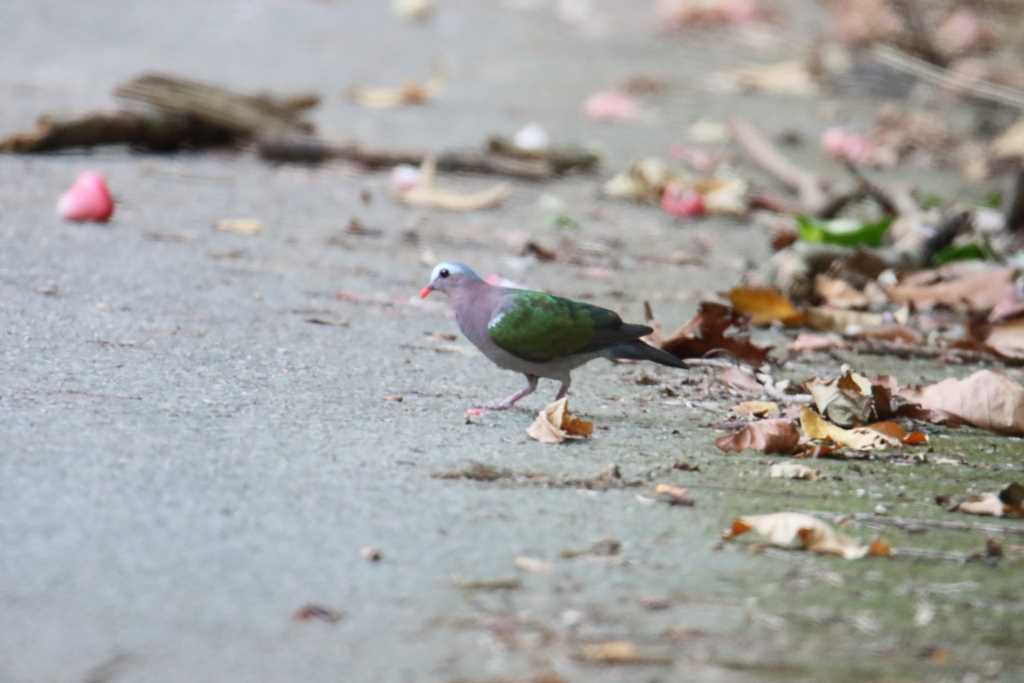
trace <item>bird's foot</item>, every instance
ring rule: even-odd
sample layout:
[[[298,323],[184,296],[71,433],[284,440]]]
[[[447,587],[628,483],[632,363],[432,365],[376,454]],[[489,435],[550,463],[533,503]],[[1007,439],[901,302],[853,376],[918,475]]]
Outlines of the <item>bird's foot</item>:
[[[511,402],[507,401],[496,401],[478,406],[474,406],[471,410],[477,410],[481,411],[485,410],[492,411],[501,411],[508,410],[514,407],[514,402]]]

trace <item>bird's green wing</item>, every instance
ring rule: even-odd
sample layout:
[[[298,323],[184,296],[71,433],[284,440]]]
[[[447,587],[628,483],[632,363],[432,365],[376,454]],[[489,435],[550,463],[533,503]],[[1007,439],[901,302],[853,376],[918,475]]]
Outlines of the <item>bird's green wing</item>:
[[[623,325],[619,316],[610,310],[538,292],[524,290],[514,293],[492,316],[487,330],[493,342],[506,351],[529,361],[546,362],[562,357],[590,350],[597,339],[614,335]]]

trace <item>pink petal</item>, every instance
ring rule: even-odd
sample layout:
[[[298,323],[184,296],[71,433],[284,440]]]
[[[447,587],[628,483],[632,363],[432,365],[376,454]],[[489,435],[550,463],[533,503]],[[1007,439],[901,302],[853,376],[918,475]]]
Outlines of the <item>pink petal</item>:
[[[614,122],[639,118],[641,110],[636,101],[629,96],[617,91],[603,91],[591,95],[585,102],[583,107],[585,115],[593,120]]]
[[[681,188],[676,185],[670,184],[665,188],[661,200],[661,209],[672,216],[686,218],[700,216],[706,212],[706,207],[703,196],[694,190]]]
[[[113,214],[114,204],[104,177],[100,172],[82,172],[72,186],[60,197],[57,207],[58,214],[67,220],[107,222]]]

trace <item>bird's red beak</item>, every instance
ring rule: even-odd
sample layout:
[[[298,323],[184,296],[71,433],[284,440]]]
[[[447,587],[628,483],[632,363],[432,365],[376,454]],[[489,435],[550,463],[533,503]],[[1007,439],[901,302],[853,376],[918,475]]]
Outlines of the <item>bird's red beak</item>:
[[[419,293],[419,297],[422,299],[426,299],[433,290],[433,288],[429,285],[422,288]]]

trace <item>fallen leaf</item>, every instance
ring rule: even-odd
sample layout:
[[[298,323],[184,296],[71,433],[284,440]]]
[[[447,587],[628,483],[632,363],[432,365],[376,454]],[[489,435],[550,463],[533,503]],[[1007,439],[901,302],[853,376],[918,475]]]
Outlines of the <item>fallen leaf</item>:
[[[724,452],[740,452],[747,449],[753,449],[766,453],[778,453],[789,454],[795,450],[799,442],[800,434],[791,420],[778,418],[761,420],[749,423],[740,430],[732,434],[716,438],[715,445]]]
[[[981,341],[1004,356],[1013,357],[1024,357],[1024,314],[1019,317],[987,325],[982,328],[983,332]]]
[[[863,545],[838,532],[830,525],[810,515],[790,512],[745,516],[734,519],[729,529],[725,530],[722,535],[723,539],[728,541],[752,530],[764,538],[772,545],[784,548],[798,548],[817,553],[837,555],[849,560],[862,558],[869,555],[876,556],[888,556],[890,553],[888,545],[881,541],[876,541],[869,545]]]
[[[702,302],[697,315],[662,344],[661,348],[680,358],[700,358],[716,352],[723,352],[754,366],[759,366],[766,361],[770,348],[759,347],[751,343],[748,337],[735,333],[745,328],[746,318],[739,315],[730,307],[714,303]]]
[[[107,185],[104,175],[94,171],[87,171],[81,173],[67,191],[60,196],[57,205],[57,213],[66,220],[75,221],[83,221],[106,222],[111,218],[114,210],[114,202]]]
[[[953,510],[970,514],[1003,517],[1024,517],[1024,487],[1015,481],[998,493],[989,492],[976,496],[972,496],[957,505]]]
[[[527,556],[519,556],[514,559],[514,565],[520,570],[532,573],[545,574],[550,574],[552,571],[552,563],[545,560]]]
[[[878,247],[882,246],[884,236],[892,223],[892,217],[887,217],[874,222],[864,222],[846,218],[833,219],[828,221],[800,215],[796,217],[800,239],[806,242],[832,244],[853,247],[863,246],[872,247]]]
[[[351,87],[348,92],[349,98],[355,103],[368,108],[383,109],[414,105],[422,105],[440,93],[445,79],[439,74],[435,74],[423,84],[411,81],[396,87],[368,87],[356,85]]]
[[[731,388],[743,392],[758,394],[763,393],[764,387],[753,374],[739,367],[731,366],[722,370],[718,376],[719,381]]]
[[[862,308],[867,306],[870,302],[866,294],[850,285],[844,280],[819,273],[815,278],[815,293],[829,305],[839,308]]]
[[[841,334],[857,334],[864,330],[881,326],[885,319],[882,314],[863,311],[857,311],[831,307],[809,307],[805,313],[805,324],[813,329],[824,332],[837,332]]]
[[[303,621],[318,620],[330,623],[336,623],[343,618],[343,613],[338,610],[311,603],[300,608],[293,614],[292,619],[298,621]]]
[[[808,382],[804,386],[810,394],[818,412],[833,423],[841,427],[850,427],[867,423],[875,414],[871,382],[864,376],[849,371],[836,379],[826,381],[816,378]]]
[[[820,334],[814,333],[800,333],[790,345],[789,350],[793,352],[803,352],[845,348],[847,345],[840,335],[832,333]]]
[[[738,90],[762,92],[784,95],[808,96],[816,94],[818,89],[814,76],[806,64],[798,60],[794,60],[771,64],[753,64],[713,74],[708,81],[709,87],[716,91],[734,92]]]
[[[905,445],[921,445],[928,443],[928,437],[924,433],[917,431],[907,431],[899,424],[892,421],[882,421],[867,425],[867,428],[884,434],[896,440]]]
[[[660,501],[668,503],[671,506],[694,506],[694,501],[689,496],[688,488],[676,485],[662,483],[655,486],[655,498]]]
[[[618,174],[605,183],[603,190],[607,196],[646,202],[660,202],[667,185],[675,179],[675,175],[663,160],[652,157],[647,157],[631,164],[625,171]]]
[[[578,659],[583,661],[607,665],[668,665],[672,663],[671,657],[643,653],[634,643],[627,641],[611,641],[599,643],[584,644],[574,656]]]
[[[963,379],[948,379],[922,388],[902,390],[899,395],[927,410],[934,410],[950,414],[973,426],[995,432],[1013,435],[1024,435],[1024,387],[1003,375],[990,370],[981,370]]]
[[[819,479],[821,475],[820,471],[798,463],[780,463],[769,466],[769,478],[780,478],[813,481]]]
[[[888,295],[894,303],[911,303],[919,310],[926,310],[939,305],[961,310],[965,309],[974,312],[988,312],[1009,294],[1013,293],[1016,271],[1011,268],[993,268],[987,266],[968,270],[952,269],[948,266],[931,273],[941,278],[947,273],[955,274],[951,279],[944,279],[928,284],[921,284],[904,282],[886,289]]]
[[[439,188],[434,185],[435,163],[431,158],[421,166],[418,181],[407,189],[398,191],[397,196],[400,201],[411,206],[418,206],[463,212],[493,208],[500,205],[511,193],[511,187],[503,182],[475,192],[464,192]]]
[[[901,445],[900,441],[881,432],[865,427],[846,429],[834,425],[827,421],[807,406],[802,406],[800,417],[801,428],[806,436],[812,439],[828,439],[839,446],[861,451],[897,448]]]
[[[570,439],[578,439],[589,438],[593,431],[593,423],[571,415],[568,411],[568,398],[562,398],[550,404],[538,413],[537,417],[527,430],[527,434],[532,438],[544,443],[560,443]]]
[[[747,401],[736,405],[732,408],[733,412],[754,417],[763,417],[771,413],[779,412],[779,407],[777,403],[764,401]]]
[[[1024,159],[1024,117],[1011,126],[992,142],[990,149],[994,157],[1001,160]]]
[[[263,224],[259,220],[250,218],[227,218],[218,220],[215,224],[215,228],[220,231],[229,232],[244,235],[252,235],[261,232],[263,228]]]
[[[657,0],[656,12],[659,19],[671,28],[698,27],[708,27],[744,24],[769,18],[772,14],[762,7],[757,0]]]
[[[789,299],[773,288],[761,287],[737,287],[730,290],[727,294],[728,299],[736,311],[751,318],[751,324],[757,326],[764,325],[774,322],[781,322],[788,325],[799,324],[803,317],[802,313],[795,308]]]
[[[399,18],[408,21],[423,21],[430,18],[434,13],[436,9],[436,4],[435,0],[395,0],[393,7],[396,14]]]

